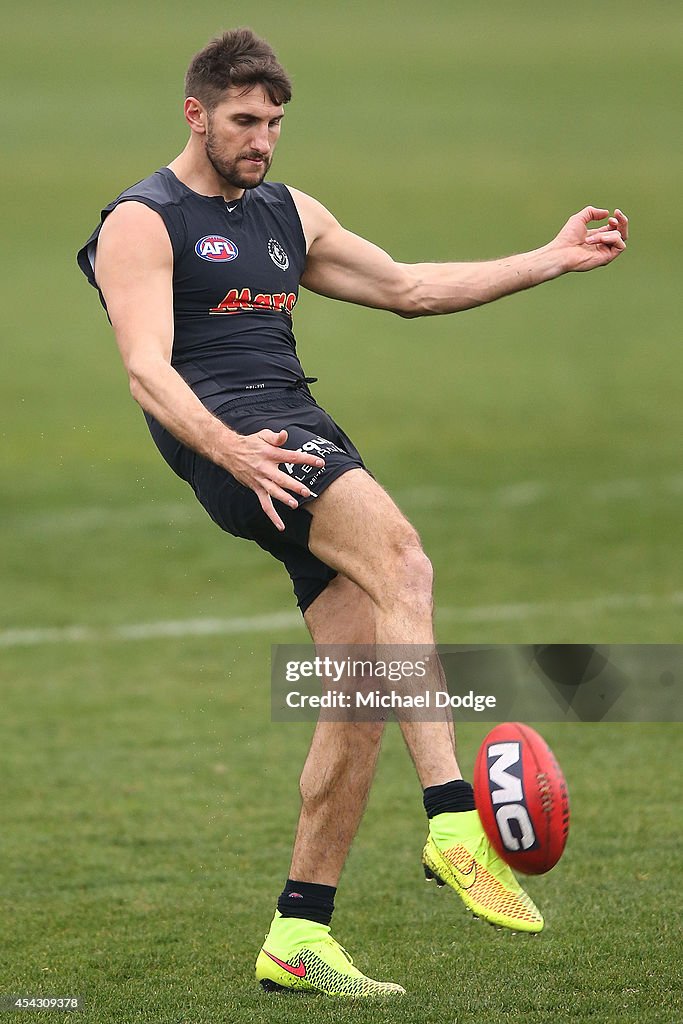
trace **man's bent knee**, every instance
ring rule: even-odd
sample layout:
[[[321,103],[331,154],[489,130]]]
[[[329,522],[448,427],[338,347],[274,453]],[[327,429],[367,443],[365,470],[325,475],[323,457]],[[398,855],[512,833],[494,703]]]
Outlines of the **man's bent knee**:
[[[387,576],[382,591],[388,601],[392,603],[409,603],[416,613],[423,611],[429,613],[432,607],[433,570],[431,562],[423,550],[416,533],[410,527],[410,532],[392,546],[392,557],[388,566]]]
[[[432,569],[429,560],[422,550],[418,534],[388,495],[364,470],[352,470],[332,483],[311,508],[313,519],[308,546],[321,560],[352,580],[369,596],[376,607],[398,602],[410,603],[417,610],[431,608]]]

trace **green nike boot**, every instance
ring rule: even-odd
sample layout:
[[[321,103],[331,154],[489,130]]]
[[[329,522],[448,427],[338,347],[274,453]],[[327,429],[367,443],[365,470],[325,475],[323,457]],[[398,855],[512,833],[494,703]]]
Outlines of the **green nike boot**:
[[[256,962],[256,979],[266,991],[291,990],[302,992],[317,992],[332,996],[351,998],[402,994],[406,991],[400,985],[376,981],[362,974],[354,965],[350,955],[330,936],[330,927],[300,918],[285,918],[277,911]]]
[[[540,932],[545,924],[542,916],[526,892],[522,889],[509,866],[499,857],[486,836],[477,811],[438,814],[430,820],[429,833],[422,857],[426,879],[436,879],[438,885],[447,885],[455,891],[474,914],[495,925],[525,932]]]

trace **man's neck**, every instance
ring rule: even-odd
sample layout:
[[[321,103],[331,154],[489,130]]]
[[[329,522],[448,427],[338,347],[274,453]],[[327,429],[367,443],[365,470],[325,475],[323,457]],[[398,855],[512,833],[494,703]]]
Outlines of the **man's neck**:
[[[172,161],[168,164],[169,168],[181,182],[193,191],[201,195],[210,196],[222,196],[226,200],[239,200],[246,190],[232,186],[221,177],[217,173],[204,154],[195,153],[189,142],[185,149]]]

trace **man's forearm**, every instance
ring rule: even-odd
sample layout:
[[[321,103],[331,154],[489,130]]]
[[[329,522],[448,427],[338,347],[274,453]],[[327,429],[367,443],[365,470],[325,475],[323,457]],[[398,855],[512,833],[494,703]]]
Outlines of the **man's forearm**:
[[[131,394],[144,410],[155,418],[177,439],[200,454],[228,469],[229,454],[238,435],[209,412],[173,367],[163,359],[152,358],[128,367]]]
[[[412,283],[410,299],[404,315],[411,316],[435,315],[456,312],[482,305],[553,279],[567,272],[558,250],[549,245],[532,251],[496,260],[476,263],[416,264],[409,267]]]

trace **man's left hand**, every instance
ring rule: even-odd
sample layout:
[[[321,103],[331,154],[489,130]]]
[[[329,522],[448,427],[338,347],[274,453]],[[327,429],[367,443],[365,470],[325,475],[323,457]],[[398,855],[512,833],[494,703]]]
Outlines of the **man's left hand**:
[[[562,251],[563,262],[567,271],[588,271],[611,263],[625,249],[628,236],[628,218],[617,208],[611,216],[608,210],[587,207],[570,218],[548,248]],[[589,223],[608,218],[607,224],[593,228],[588,227]]]

